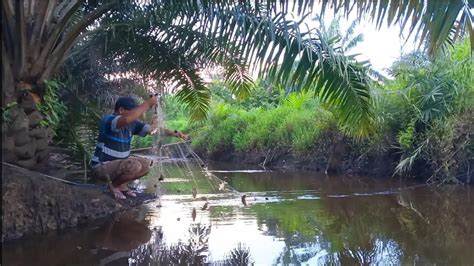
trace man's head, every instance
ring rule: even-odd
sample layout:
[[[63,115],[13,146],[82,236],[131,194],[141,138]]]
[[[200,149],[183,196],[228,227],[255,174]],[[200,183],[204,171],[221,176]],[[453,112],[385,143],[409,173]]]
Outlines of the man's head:
[[[135,102],[134,98],[128,96],[126,97],[121,97],[116,101],[115,106],[115,112],[119,114],[123,114],[125,112],[133,109],[137,107],[136,100]]]

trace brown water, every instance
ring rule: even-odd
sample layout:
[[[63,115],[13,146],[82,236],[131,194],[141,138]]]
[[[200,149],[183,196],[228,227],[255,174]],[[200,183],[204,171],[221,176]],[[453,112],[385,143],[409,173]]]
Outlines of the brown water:
[[[237,191],[201,194],[207,190],[201,187],[195,200],[188,191],[191,180],[171,176],[171,170],[162,186],[168,189],[168,194],[129,213],[120,215],[100,225],[91,225],[41,237],[2,244],[2,265],[143,265],[243,263],[252,262],[256,265],[351,265],[355,264],[410,265],[474,265],[474,190],[470,187],[430,187],[397,179],[378,179],[326,176],[308,172],[289,173],[264,171],[241,166],[217,164],[208,166],[211,172],[232,186]],[[156,181],[152,175],[138,184],[151,192]]]

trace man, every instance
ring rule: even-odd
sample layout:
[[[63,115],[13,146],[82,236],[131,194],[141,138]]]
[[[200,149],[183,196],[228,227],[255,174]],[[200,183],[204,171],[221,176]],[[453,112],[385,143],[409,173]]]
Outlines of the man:
[[[143,137],[149,134],[153,134],[159,131],[160,135],[173,136],[186,140],[189,136],[180,132],[166,129],[158,130],[157,126],[154,122],[150,125],[138,120],[140,116],[152,107],[157,104],[158,97],[154,96],[137,106],[135,100],[131,97],[121,97],[116,101],[114,114],[105,116],[100,120],[99,135],[95,151],[91,162],[94,175],[98,178],[109,182],[109,188],[116,199],[126,199],[125,195],[136,198],[136,194],[127,187],[129,182],[140,178],[148,173],[151,165],[151,161],[143,158],[134,157],[130,157],[130,146],[133,135],[138,135]]]

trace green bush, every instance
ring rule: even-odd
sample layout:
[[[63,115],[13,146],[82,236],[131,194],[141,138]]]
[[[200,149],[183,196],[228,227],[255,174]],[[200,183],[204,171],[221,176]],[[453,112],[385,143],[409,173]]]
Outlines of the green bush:
[[[413,147],[414,142],[415,138],[415,134],[414,124],[412,124],[410,125],[404,129],[399,131],[398,136],[398,143],[401,150],[406,151]]]
[[[41,125],[49,127],[53,129],[55,133],[62,126],[62,121],[66,114],[67,108],[59,98],[58,91],[63,84],[57,81],[53,80],[48,80],[44,82],[46,88],[45,93],[43,97],[43,101],[38,105],[38,109],[41,113],[45,115],[45,120],[41,120]]]
[[[465,112],[457,114],[456,116],[450,116],[438,119],[433,122],[429,130],[423,135],[423,139],[427,140],[422,155],[427,161],[433,172],[432,181],[451,182],[457,182],[457,177],[471,170],[469,165],[474,157],[472,133],[474,130],[474,107]]]
[[[416,54],[401,60],[394,69],[398,77],[386,87],[401,93],[402,98],[391,97],[384,105],[385,110],[389,107],[394,110],[384,114],[386,118],[393,119],[392,129],[396,129],[399,148],[402,152],[402,157],[396,171],[402,174],[410,171],[412,166],[420,159],[432,172],[431,181],[450,182],[456,182],[455,176],[467,171],[462,165],[469,164],[469,158],[473,158],[469,148],[472,141],[468,136],[472,133],[472,117],[474,88],[473,61],[470,53],[469,42],[466,40],[455,45],[448,56],[443,56],[430,60]],[[395,126],[398,120],[399,127]]]
[[[207,121],[198,131],[193,139],[194,147],[205,150],[211,153],[233,150],[243,152],[268,150],[276,147],[303,154],[312,150],[322,131],[336,123],[331,113],[318,107],[316,101],[313,101],[309,95],[297,93],[282,101],[282,105],[274,108],[256,108],[248,111],[243,107],[222,103],[218,103],[214,105]]]
[[[209,117],[208,121],[199,129],[198,129],[193,137],[193,146],[206,151],[211,154],[215,152],[233,149],[232,139],[233,141],[233,135],[244,129],[245,124],[241,118],[241,115],[245,113],[245,111],[231,106],[227,104],[220,103],[215,106]]]
[[[281,146],[285,144],[280,142],[280,137],[277,132],[277,128],[290,112],[289,108],[279,107],[278,108],[267,110],[259,109],[255,110],[255,121],[247,126],[245,131],[242,131],[236,134],[243,134],[237,138],[244,140],[241,144],[242,146],[237,148],[237,150],[245,151],[256,150],[263,150],[269,147]]]
[[[186,118],[188,113],[184,105],[179,102],[177,98],[172,95],[166,95],[162,97],[162,109],[165,115],[165,119],[168,121],[179,120],[188,120],[184,118]]]
[[[312,151],[317,143],[321,140],[323,133],[331,130],[336,127],[336,121],[331,113],[327,111],[320,109],[315,110],[306,110],[306,112],[302,112],[297,116],[292,119],[292,115],[287,118],[288,122],[292,121],[295,125],[299,125],[294,132],[292,138],[291,146],[292,150],[295,154],[303,155],[308,153]]]

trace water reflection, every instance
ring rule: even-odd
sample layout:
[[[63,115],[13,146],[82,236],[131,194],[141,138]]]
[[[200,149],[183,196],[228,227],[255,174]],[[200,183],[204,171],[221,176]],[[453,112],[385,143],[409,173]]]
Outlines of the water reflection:
[[[215,173],[225,175],[242,193],[199,194],[194,199],[191,188],[188,194],[169,194],[160,198],[160,206],[155,201],[145,205],[133,215],[118,216],[112,221],[102,226],[76,230],[50,238],[40,238],[3,245],[3,265],[69,265],[72,261],[79,265],[164,265],[189,264],[194,265],[221,264],[244,265],[285,265],[289,264],[330,265],[394,265],[417,264],[472,265],[474,261],[474,254],[471,250],[474,243],[474,205],[471,200],[472,188],[460,187],[433,188],[400,183],[396,180],[373,180],[362,178],[358,179],[347,177],[322,177],[306,173],[280,173],[276,172],[236,173]],[[48,256],[50,250],[54,250],[54,256]]]
[[[122,214],[114,217],[109,221],[104,224],[91,226],[86,228],[75,228],[66,233],[52,233],[48,236],[34,237],[28,240],[10,242],[2,244],[2,265],[69,265],[73,262],[78,262],[79,265],[106,265],[111,263],[114,265],[128,265],[127,262],[132,250],[149,241],[153,233],[149,228],[147,223],[143,221],[139,221],[130,214]]]
[[[197,220],[208,221],[212,224],[209,247],[210,262],[217,257],[224,257],[226,252],[238,243],[243,243],[249,247],[249,255],[258,265],[307,263],[312,264],[411,264],[415,263],[444,264],[472,264],[474,258],[469,250],[474,242],[472,227],[474,209],[466,197],[466,188],[448,189],[431,189],[424,187],[413,189],[403,189],[393,194],[366,193],[362,195],[340,198],[329,197],[324,194],[299,196],[295,193],[281,193],[278,201],[255,200],[246,206],[241,205],[239,195],[209,198],[209,212],[199,212]],[[163,226],[165,239],[171,243],[178,241],[180,233],[170,222],[174,219],[163,216],[181,216],[181,222],[187,222],[186,209],[201,204],[188,199],[169,198],[164,200],[164,208],[160,210],[162,216],[151,220]],[[439,207],[440,202],[449,207],[445,209]],[[265,194],[258,194],[257,198],[265,198]]]

